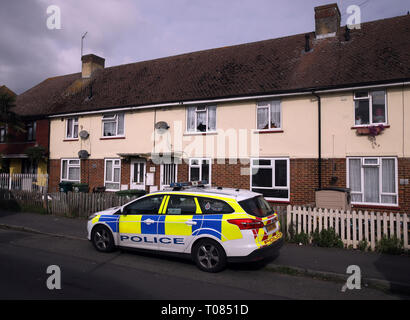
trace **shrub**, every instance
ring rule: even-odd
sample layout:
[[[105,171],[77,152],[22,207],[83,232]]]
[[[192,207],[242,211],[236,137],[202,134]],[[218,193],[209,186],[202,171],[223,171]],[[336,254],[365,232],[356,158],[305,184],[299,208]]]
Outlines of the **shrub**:
[[[317,229],[312,235],[312,244],[316,245],[320,247],[332,247],[343,248],[344,245],[339,236],[338,236],[333,228],[328,228],[330,229],[324,229],[319,232]]]
[[[291,239],[291,241],[297,243],[301,243],[305,245],[309,244],[309,238],[310,238],[308,234],[303,232],[294,235],[293,239]]]
[[[358,249],[361,251],[366,251],[368,249],[369,245],[369,244],[366,239],[359,241],[358,245]]]
[[[380,253],[393,254],[399,254],[403,253],[403,241],[399,239],[395,236],[391,238],[387,238],[387,236],[383,236],[381,240],[377,242],[376,247],[376,251]]]

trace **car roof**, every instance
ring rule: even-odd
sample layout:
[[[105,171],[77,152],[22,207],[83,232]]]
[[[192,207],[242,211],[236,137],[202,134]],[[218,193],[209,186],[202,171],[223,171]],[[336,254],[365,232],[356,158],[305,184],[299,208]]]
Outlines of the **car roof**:
[[[255,197],[261,195],[260,193],[253,192],[249,190],[244,189],[224,188],[218,187],[220,188],[210,187],[191,187],[187,188],[183,188],[180,190],[175,191],[171,189],[169,190],[163,190],[154,192],[154,193],[183,194],[189,193],[198,194],[198,196],[214,196],[230,198],[240,201]]]

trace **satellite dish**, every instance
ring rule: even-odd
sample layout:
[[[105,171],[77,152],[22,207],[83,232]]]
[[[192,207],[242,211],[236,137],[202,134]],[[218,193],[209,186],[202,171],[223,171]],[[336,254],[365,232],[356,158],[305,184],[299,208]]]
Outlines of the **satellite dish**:
[[[86,159],[90,156],[89,155],[88,151],[84,150],[80,150],[78,153],[79,158],[82,159]]]
[[[159,133],[163,133],[170,128],[168,124],[167,123],[163,121],[160,121],[155,124],[155,129],[157,129]]]
[[[81,130],[83,131],[80,131],[79,135],[81,138],[82,139],[87,139],[89,137],[89,133],[85,130]]]

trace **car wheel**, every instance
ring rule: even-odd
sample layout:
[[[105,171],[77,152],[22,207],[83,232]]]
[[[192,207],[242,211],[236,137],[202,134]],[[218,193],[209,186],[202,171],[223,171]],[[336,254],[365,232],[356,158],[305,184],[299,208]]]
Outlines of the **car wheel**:
[[[206,239],[198,242],[195,246],[192,253],[195,262],[199,269],[208,272],[218,272],[222,270],[226,267],[226,255],[224,250],[219,243],[210,239]]]
[[[105,226],[100,225],[95,227],[92,232],[92,238],[91,236],[92,242],[93,244],[96,249],[101,252],[111,252],[115,249],[115,245],[112,234]]]

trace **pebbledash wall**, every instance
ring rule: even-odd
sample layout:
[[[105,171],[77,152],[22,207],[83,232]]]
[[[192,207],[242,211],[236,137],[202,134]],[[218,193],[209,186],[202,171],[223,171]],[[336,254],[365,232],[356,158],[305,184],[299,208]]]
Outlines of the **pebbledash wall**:
[[[187,181],[189,177],[189,166],[188,162],[190,158],[212,158],[211,181],[216,186],[250,189],[250,173],[250,160],[257,158],[280,158],[289,159],[289,200],[279,203],[300,205],[305,204],[313,204],[315,200],[315,190],[318,186],[318,100],[314,95],[306,95],[278,98],[281,102],[281,126],[278,130],[264,131],[256,130],[257,104],[256,100],[216,103],[216,132],[208,133],[190,133],[186,131],[186,121],[187,115],[185,107],[175,107],[125,111],[125,137],[106,139],[102,137],[102,114],[78,115],[79,131],[86,130],[91,135],[85,140],[80,139],[69,140],[65,138],[66,117],[52,117],[50,123],[50,190],[56,191],[61,178],[61,159],[78,159],[78,150],[87,150],[91,157],[81,161],[81,182],[89,184],[90,189],[104,185],[104,159],[111,158],[121,159],[121,184],[130,187],[130,174],[131,170],[129,158],[121,158],[120,154],[135,154],[148,155],[154,152],[179,154],[183,162],[177,166],[177,181]],[[391,157],[397,160],[397,177],[395,181],[397,185],[398,205],[355,205],[355,207],[391,211],[410,212],[410,186],[407,182],[410,176],[410,86],[375,88],[386,92],[387,118],[387,128],[372,141],[366,136],[357,135],[355,120],[354,90],[349,90],[330,93],[321,93],[321,125],[322,187],[348,187],[348,157]],[[154,171],[154,185],[160,187],[160,167],[148,159],[145,172]],[[154,133],[154,122],[166,121],[171,126],[165,135]],[[236,132],[236,139],[225,139],[222,155],[218,147],[222,142],[217,140],[228,132]]]

